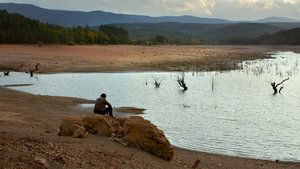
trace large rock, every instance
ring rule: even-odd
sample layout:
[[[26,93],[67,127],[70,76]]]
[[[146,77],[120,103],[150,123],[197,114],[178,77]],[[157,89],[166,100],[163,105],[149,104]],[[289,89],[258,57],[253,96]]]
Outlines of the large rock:
[[[59,135],[64,136],[69,136],[73,137],[78,138],[84,137],[86,135],[86,131],[84,127],[83,126],[82,122],[82,118],[78,116],[67,116],[63,118],[61,126],[59,127],[60,129]]]
[[[140,117],[138,117],[134,116],[127,119],[122,119],[121,118],[120,123],[122,127],[120,129],[119,134],[123,136],[124,141],[125,141],[130,145],[135,146],[139,148],[154,154],[155,155],[166,160],[171,160],[173,157],[174,153],[169,142],[162,131],[157,128],[157,126],[153,125],[151,122]]]
[[[82,118],[78,116],[72,116],[66,117],[62,120],[62,124],[60,127],[60,131],[59,135],[69,136],[76,137],[83,137],[86,133],[86,131],[93,134],[98,134],[110,137],[112,137],[111,139],[123,144],[124,145],[134,146],[149,152],[163,159],[168,160],[172,160],[174,153],[169,142],[162,131],[157,128],[157,126],[153,125],[150,121],[146,120],[141,117],[134,116],[129,118],[123,118],[115,119],[109,116],[97,115],[90,115]]]
[[[97,115],[91,115],[83,118],[83,125],[88,132],[94,134],[98,134],[110,137],[113,133],[116,133],[119,129],[119,122],[113,118],[109,116]]]

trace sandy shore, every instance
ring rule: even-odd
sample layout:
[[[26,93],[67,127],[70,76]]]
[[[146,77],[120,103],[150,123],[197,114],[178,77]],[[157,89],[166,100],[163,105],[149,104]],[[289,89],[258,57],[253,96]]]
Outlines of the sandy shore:
[[[236,68],[236,65],[243,60],[251,60],[266,57],[266,52],[281,50],[292,50],[296,51],[299,49],[297,46],[293,47],[251,46],[132,46],[126,45],[104,46],[75,46],[51,45],[40,47],[32,45],[0,45],[0,69],[4,70],[6,69],[18,71],[27,71],[34,68],[35,64],[40,63],[40,72],[46,73],[57,72],[93,72],[116,71],[172,71],[191,70],[195,71],[208,70],[223,70]]]
[[[79,139],[58,136],[58,129],[61,120],[64,115],[73,114],[85,115],[87,112],[83,109],[78,108],[78,104],[85,103],[89,103],[90,101],[81,99],[61,97],[40,96],[23,93],[3,88],[0,88],[0,168],[41,168],[34,159],[42,157],[47,160],[51,168],[97,168],[110,169],[108,168],[121,169],[133,168],[140,169],[152,169],[156,168],[165,169],[176,169],[189,168],[198,158],[201,162],[198,168],[206,169],[210,168],[249,169],[269,168],[276,169],[296,169],[300,168],[300,163],[294,163],[276,162],[241,158],[205,153],[196,152],[175,148],[175,154],[174,159],[168,162],[160,159],[146,152],[133,148],[125,147],[104,137],[89,135],[87,138]]]
[[[128,169],[134,168],[139,169],[152,169],[156,168],[167,169],[175,169],[190,168],[198,158],[201,162],[198,168],[207,169],[215,168],[226,169],[300,169],[300,163],[292,163],[257,160],[190,151],[174,147],[175,151],[174,159],[168,162],[157,158],[149,153],[133,148],[125,147],[104,137],[90,135],[86,138],[78,139],[58,136],[58,127],[63,116],[71,114],[84,115],[88,113],[87,109],[78,107],[78,104],[91,103],[91,101],[82,99],[33,95],[15,91],[0,87],[0,168],[41,168],[35,159],[46,159],[51,168],[79,168]],[[0,45],[0,68],[19,71],[29,71],[38,61],[41,65],[40,72],[46,73],[57,72],[91,72],[118,71],[179,70],[203,70],[230,69],[235,67],[237,63],[243,60],[262,58],[266,56],[265,52],[280,50],[287,50],[298,51],[298,47],[240,46],[236,47],[232,46],[157,46],[153,47],[135,46],[47,46],[41,47],[26,45]]]

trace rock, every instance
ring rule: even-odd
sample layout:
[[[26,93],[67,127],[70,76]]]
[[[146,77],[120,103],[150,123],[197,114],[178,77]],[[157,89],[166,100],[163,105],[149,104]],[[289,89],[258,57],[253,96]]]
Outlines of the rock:
[[[60,130],[59,135],[62,136],[71,136],[75,138],[80,138],[85,136],[86,135],[86,131],[84,127],[83,126],[82,122],[82,118],[78,116],[68,116],[63,118],[62,123],[60,127]]]
[[[136,147],[149,152],[163,159],[170,160],[174,157],[174,153],[169,142],[162,131],[157,128],[157,126],[153,125],[150,121],[146,120],[141,117],[135,116],[128,118],[123,118],[115,119],[109,116],[99,115],[94,115],[90,115],[82,118],[78,116],[70,116],[63,118],[62,123],[60,127],[60,131],[59,135],[77,137],[83,137],[86,133],[86,131],[93,134],[98,134],[106,136],[111,137],[111,141],[112,140],[127,146],[127,145]]]
[[[45,158],[41,157],[37,157],[39,156],[35,157],[35,159],[34,159],[36,163],[43,167],[44,168],[50,168],[50,166],[48,162]]]
[[[124,119],[120,120],[123,122],[120,122],[122,126],[119,132],[119,134],[123,135],[123,138],[129,145],[138,147],[139,148],[149,152],[163,159],[167,160],[171,160],[173,157],[174,153],[169,142],[162,131],[157,128],[157,126],[153,125],[150,121],[146,120],[141,117],[134,116],[129,118],[124,120]]]
[[[88,132],[94,134],[98,134],[110,137],[113,133],[116,133],[119,129],[119,122],[110,116],[98,115],[94,114],[96,115],[91,115],[83,118],[83,125]]]

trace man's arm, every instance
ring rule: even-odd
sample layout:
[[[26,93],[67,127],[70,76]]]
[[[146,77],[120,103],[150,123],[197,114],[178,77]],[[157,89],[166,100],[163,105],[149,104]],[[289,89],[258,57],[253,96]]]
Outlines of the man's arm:
[[[112,107],[112,106],[106,99],[106,105],[110,107]]]

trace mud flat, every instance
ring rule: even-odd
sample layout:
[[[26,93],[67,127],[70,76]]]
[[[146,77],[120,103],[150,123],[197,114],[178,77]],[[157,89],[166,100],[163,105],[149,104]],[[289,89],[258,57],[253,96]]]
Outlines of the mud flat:
[[[278,50],[285,51],[283,50],[299,51],[299,47],[295,46],[291,47],[287,46],[140,46],[126,45],[104,46],[95,45],[91,46],[76,46],[54,45],[45,45],[41,47],[33,45],[0,45],[0,70],[28,71],[29,69],[33,69],[36,64],[40,62],[40,72],[44,73],[59,72],[90,72],[125,71],[183,71],[220,70],[224,70],[236,68],[237,64],[244,60],[251,60],[268,57],[265,53]]]

